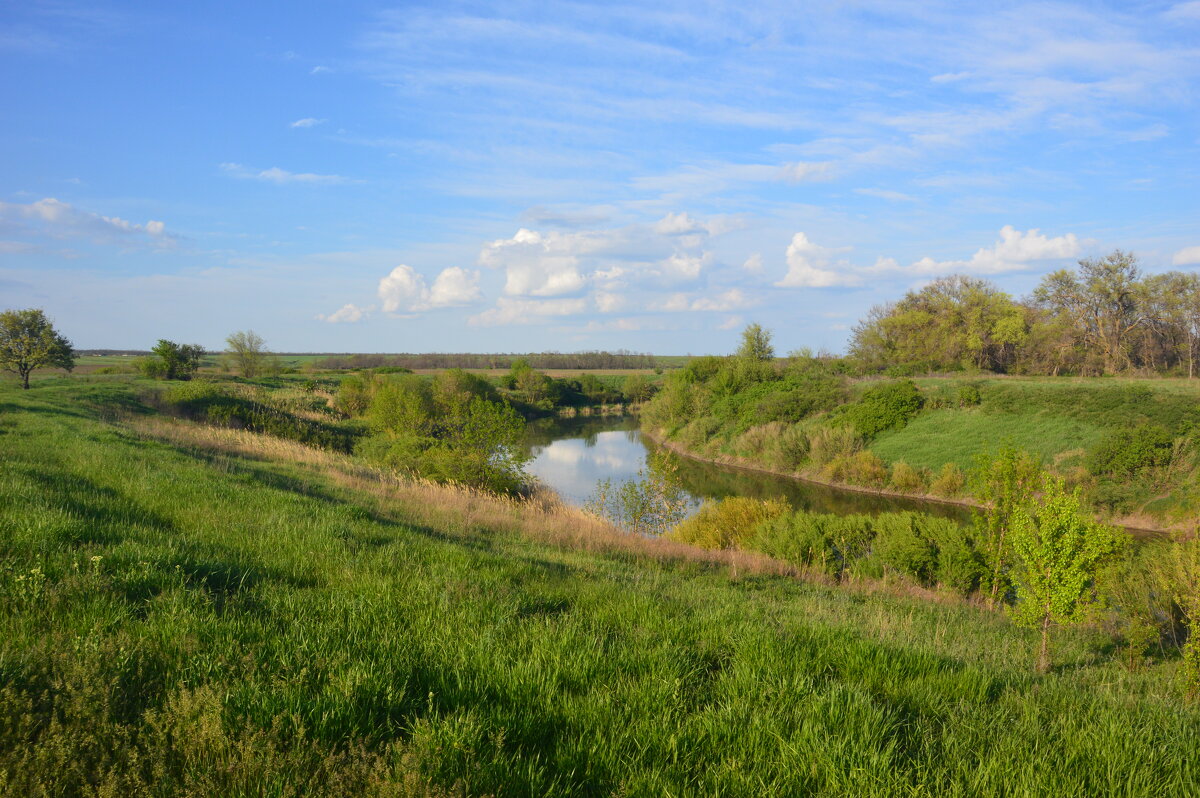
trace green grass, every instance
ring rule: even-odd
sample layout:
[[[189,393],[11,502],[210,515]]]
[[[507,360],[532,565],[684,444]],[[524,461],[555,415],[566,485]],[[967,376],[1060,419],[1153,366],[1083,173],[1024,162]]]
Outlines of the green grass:
[[[29,392],[0,388],[0,795],[392,795],[444,793],[475,795],[1196,795],[1200,712],[1179,702],[1170,661],[1130,674],[1113,663],[1108,638],[1082,629],[1061,634],[1056,673],[1031,675],[1032,636],[997,615],[960,604],[835,589],[782,577],[740,575],[694,560],[667,561],[567,550],[448,515],[444,521],[355,490],[300,462],[247,459],[145,439],[110,419],[140,408],[125,383],[43,380]]]
[[[1105,432],[1103,428],[1087,422],[1037,409],[1016,413],[988,413],[976,408],[933,410],[920,414],[901,430],[882,434],[869,448],[887,462],[905,461],[910,465],[938,470],[948,461],[965,470],[974,467],[976,455],[995,452],[1006,443],[1039,455],[1048,463],[1053,463],[1056,456],[1066,452],[1089,449],[1101,440]]]

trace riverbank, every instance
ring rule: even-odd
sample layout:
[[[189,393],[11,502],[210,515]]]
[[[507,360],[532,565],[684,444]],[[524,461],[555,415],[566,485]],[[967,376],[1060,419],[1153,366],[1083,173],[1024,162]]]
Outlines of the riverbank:
[[[679,442],[670,440],[663,431],[640,427],[641,435],[655,445],[683,457],[696,461],[744,471],[771,475],[842,491],[950,506],[982,511],[988,508],[987,504],[968,498],[953,498],[924,493],[907,493],[891,489],[858,485],[826,479],[817,474],[799,472],[773,468],[740,456],[724,454],[716,457],[702,455],[690,450]],[[1166,528],[1146,525],[1128,518],[1112,518],[1105,521],[1126,529],[1134,538],[1144,539],[1165,537],[1177,532],[1188,530],[1185,526],[1170,527]]]

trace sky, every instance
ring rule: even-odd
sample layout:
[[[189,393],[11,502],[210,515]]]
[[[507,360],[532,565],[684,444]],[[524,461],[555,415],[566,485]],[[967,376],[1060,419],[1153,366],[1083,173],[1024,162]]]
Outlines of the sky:
[[[871,308],[952,272],[982,276],[1019,298],[1046,273],[1119,248],[1137,254],[1144,271],[1200,270],[1200,1],[1119,3],[805,2],[533,2],[145,3],[0,0],[0,308],[42,307],[77,348],[149,349],[160,337],[220,349],[229,333],[252,328],[277,352],[562,352],[600,349],[671,354],[729,353],[748,322],[771,329],[777,350],[843,351],[853,326]]]

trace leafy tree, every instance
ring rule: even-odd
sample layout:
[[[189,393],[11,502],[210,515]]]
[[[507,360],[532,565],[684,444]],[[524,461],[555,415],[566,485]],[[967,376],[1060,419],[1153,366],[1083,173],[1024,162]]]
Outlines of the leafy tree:
[[[752,361],[770,361],[776,356],[771,341],[772,333],[755,323],[746,326],[741,335],[741,345],[736,353],[737,357]]]
[[[1131,365],[1130,334],[1137,326],[1147,321],[1139,288],[1140,270],[1135,256],[1116,250],[1103,258],[1080,260],[1078,274],[1063,269],[1047,275],[1034,294],[1035,302],[1057,314],[1066,315],[1083,345],[1100,356],[1100,367],[1104,372],[1113,373]]]
[[[265,345],[265,340],[251,330],[234,332],[226,338],[226,344],[236,366],[243,377],[252,378],[265,372],[270,365],[270,354]]]
[[[71,371],[74,366],[74,353],[71,342],[58,332],[40,309],[11,310],[0,313],[0,367],[18,376],[24,389],[29,389],[29,376],[32,371],[43,366],[52,366]]]
[[[987,560],[989,589],[989,605],[994,608],[1006,595],[1010,587],[1009,574],[1012,562],[1012,532],[1016,510],[1027,502],[1042,479],[1042,466],[1033,456],[1006,444],[993,457],[981,456],[971,477],[973,493],[986,504],[985,510],[975,515],[975,531],[979,549]]]
[[[165,339],[160,339],[152,351],[153,357],[146,360],[142,371],[148,375],[170,380],[187,380],[198,370],[204,355],[204,347],[194,344],[185,344],[181,345]]]
[[[1041,630],[1041,640],[1036,661],[1036,670],[1042,674],[1051,670],[1050,635],[1053,625],[1077,622],[1081,616],[1099,567],[1119,552],[1128,543],[1128,534],[1118,528],[1106,526],[1085,518],[1081,511],[1078,491],[1068,494],[1061,479],[1047,477],[1043,480],[1041,497],[1016,508],[1013,521],[1013,547],[1016,557],[1015,578],[1018,600],[1014,613],[1017,622]]]

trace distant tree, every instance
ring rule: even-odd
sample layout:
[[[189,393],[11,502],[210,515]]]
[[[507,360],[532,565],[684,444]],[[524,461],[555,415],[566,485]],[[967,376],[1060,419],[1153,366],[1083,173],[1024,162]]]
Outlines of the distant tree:
[[[152,351],[152,357],[144,360],[140,367],[146,375],[170,380],[174,379],[185,380],[190,378],[199,367],[205,352],[202,346],[194,344],[181,345],[165,339],[160,339]]]
[[[1099,368],[1106,373],[1114,373],[1131,366],[1130,333],[1139,325],[1147,321],[1140,285],[1141,274],[1136,257],[1131,254],[1116,250],[1101,259],[1080,260],[1078,274],[1063,269],[1047,275],[1034,293],[1035,302],[1057,314],[1061,314],[1070,319],[1084,347],[1099,355]]]
[[[71,342],[56,331],[41,309],[27,309],[23,310],[11,310],[0,313],[0,368],[18,375],[24,389],[29,389],[29,375],[35,369],[45,366],[59,367],[71,372],[74,366],[74,353]]]
[[[266,348],[264,339],[252,331],[248,330],[231,333],[226,339],[226,344],[234,363],[243,377],[252,378],[266,371],[270,363],[270,354]]]
[[[757,322],[747,326],[741,334],[742,340],[736,355],[740,358],[757,361],[770,361],[776,356],[771,341],[772,335],[770,331],[764,329]]]
[[[1118,553],[1127,543],[1128,534],[1117,528],[1106,526],[1086,518],[1081,512],[1078,492],[1067,493],[1060,478],[1046,477],[1041,486],[1042,496],[1016,509],[1012,529],[1015,564],[1014,572],[1018,601],[1014,613],[1018,622],[1041,631],[1041,640],[1036,660],[1036,670],[1041,673],[1049,672],[1051,666],[1050,633],[1054,624],[1076,623],[1080,619],[1099,566]]]

